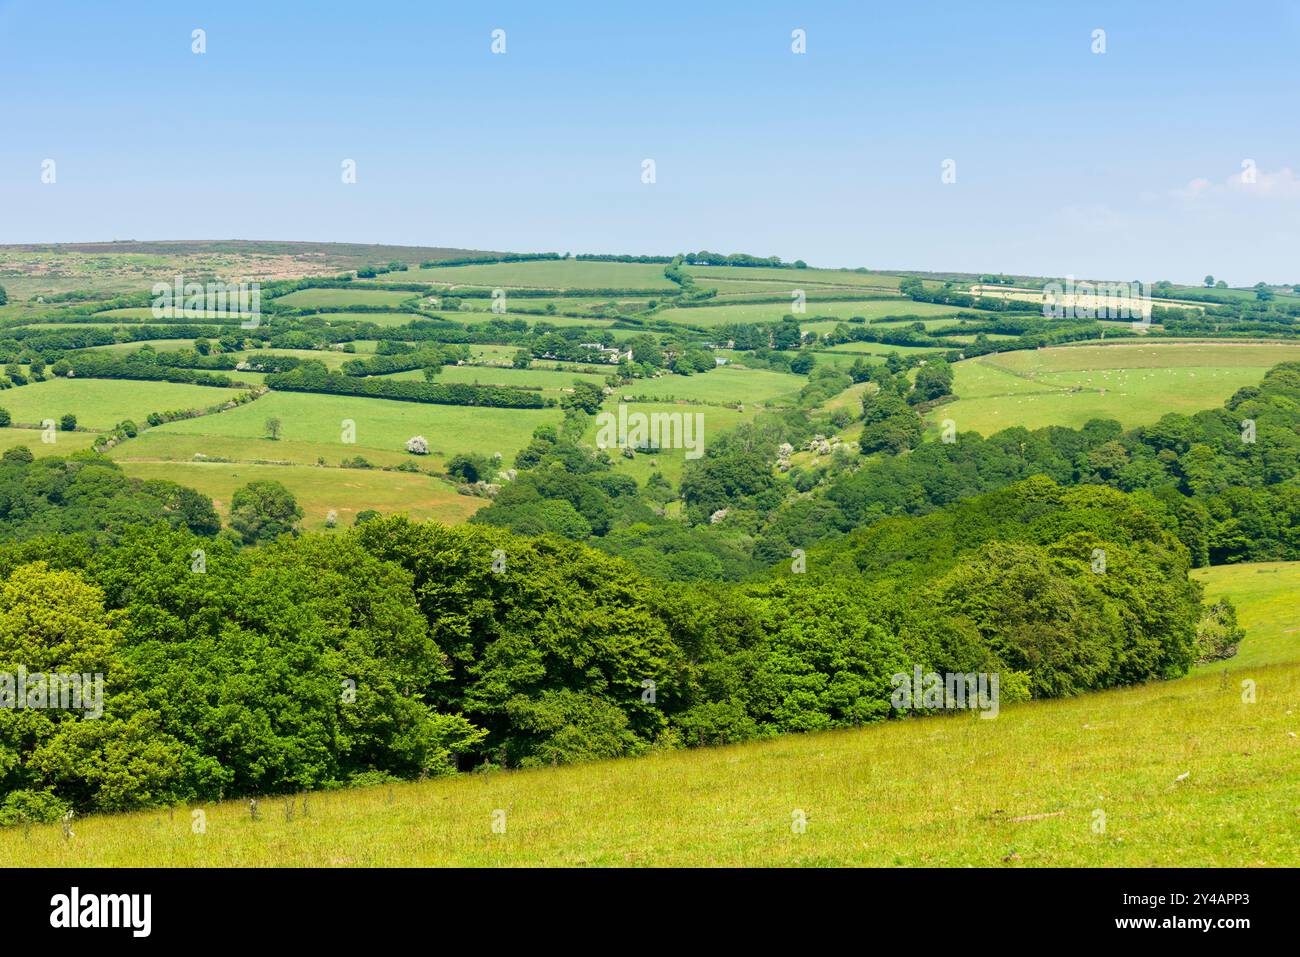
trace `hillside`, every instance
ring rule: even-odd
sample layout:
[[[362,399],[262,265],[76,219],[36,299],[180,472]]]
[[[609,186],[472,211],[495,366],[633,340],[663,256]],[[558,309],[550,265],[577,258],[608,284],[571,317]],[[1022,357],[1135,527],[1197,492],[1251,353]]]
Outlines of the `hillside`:
[[[965,715],[897,721],[859,730],[787,736],[777,740],[557,768],[504,772],[308,796],[293,797],[291,819],[284,798],[264,799],[253,821],[246,801],[81,819],[71,842],[54,825],[0,830],[0,858],[72,866],[1020,866],[1297,866],[1300,862],[1300,710],[1300,635],[1295,605],[1279,612],[1275,596],[1300,586],[1300,563],[1208,569],[1201,573],[1212,595],[1230,595],[1251,627],[1240,654],[1246,670],[1230,659],[1193,677],[1059,700],[1005,706],[996,721]],[[1239,682],[1248,676],[1257,685],[1257,702],[1243,704]],[[1276,642],[1269,622],[1290,619],[1289,640]],[[193,812],[206,815],[206,834],[193,833]],[[505,834],[492,831],[497,811],[505,811]],[[803,834],[791,830],[798,811],[807,819]],[[1253,587],[1262,577],[1274,593]]]

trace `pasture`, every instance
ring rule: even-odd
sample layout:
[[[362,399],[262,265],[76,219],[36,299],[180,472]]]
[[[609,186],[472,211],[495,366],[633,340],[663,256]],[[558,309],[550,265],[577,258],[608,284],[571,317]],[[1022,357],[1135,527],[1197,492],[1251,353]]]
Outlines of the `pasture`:
[[[278,465],[243,463],[152,462],[123,459],[118,462],[129,476],[144,479],[165,479],[191,487],[212,498],[224,523],[229,521],[229,509],[232,492],[251,481],[270,480],[281,482],[291,491],[304,511],[302,526],[313,531],[326,527],[327,517],[333,510],[338,526],[352,526],[357,512],[372,509],[385,513],[404,512],[417,519],[435,519],[448,523],[461,523],[488,500],[458,494],[452,484],[428,475],[371,469],[347,469],[309,465]]]
[[[370,306],[395,307],[417,296],[416,292],[370,289],[360,286],[347,288],[314,288],[302,289],[277,298],[273,301],[278,305],[290,306],[298,308],[336,308],[343,310],[350,306]]]
[[[954,307],[914,302],[907,298],[870,300],[806,302],[805,312],[796,316],[803,325],[805,321],[811,325],[826,317],[847,322],[852,316],[873,319],[888,316],[927,318],[955,316],[958,310]],[[793,314],[792,301],[788,300],[774,302],[746,303],[667,309],[655,314],[655,319],[704,328],[711,328],[726,324],[768,323],[779,322],[784,316]]]
[[[803,376],[758,369],[731,368],[724,366],[708,372],[685,376],[672,374],[650,379],[636,379],[616,390],[616,395],[658,400],[686,400],[718,405],[745,405],[792,401],[809,380]]]
[[[1079,427],[1095,417],[1113,419],[1128,427],[1151,424],[1168,412],[1189,413],[1218,406],[1241,387],[1257,383],[1270,367],[1289,358],[1300,359],[1300,345],[1200,344],[1173,343],[1154,345],[1084,346],[1005,353],[956,363],[953,389],[959,400],[933,409],[928,418],[932,427],[944,419],[954,420],[959,431],[975,431],[986,436],[1013,425],[1032,429],[1050,425]]]
[[[427,438],[432,454],[426,458],[409,457],[423,464],[463,452],[500,453],[508,466],[518,449],[527,444],[536,426],[557,423],[562,415],[559,409],[503,409],[429,404],[360,397],[284,392],[273,392],[258,400],[222,414],[169,423],[151,431],[157,434],[200,435],[247,439],[263,439],[266,419],[274,417],[282,421],[282,441],[309,443],[331,464],[372,450],[404,453],[406,440],[420,434]],[[344,442],[346,422],[355,423],[355,442]],[[267,441],[267,458],[273,458],[275,442]]]
[[[76,415],[79,428],[106,431],[127,418],[143,424],[149,412],[205,408],[233,399],[239,394],[239,390],[163,382],[110,379],[52,378],[0,392],[0,406],[8,409],[15,424],[38,424],[46,419],[59,420],[66,412]]]
[[[415,269],[399,274],[400,279],[395,281],[437,284],[453,287],[462,286],[495,288],[584,289],[655,289],[674,290],[679,288],[664,276],[664,265],[573,260],[569,259],[503,263],[476,264]]]
[[[1198,666],[1198,671],[1236,671],[1241,668],[1269,665],[1300,660],[1300,576],[1300,562],[1263,562],[1238,564],[1194,569],[1190,576],[1203,584],[1207,602],[1228,596],[1237,607],[1239,622],[1248,635],[1236,656],[1226,661]]]

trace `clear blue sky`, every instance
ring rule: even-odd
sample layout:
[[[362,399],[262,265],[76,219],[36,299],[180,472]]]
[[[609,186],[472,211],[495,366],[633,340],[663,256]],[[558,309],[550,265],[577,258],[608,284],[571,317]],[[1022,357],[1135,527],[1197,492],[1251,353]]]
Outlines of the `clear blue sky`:
[[[0,242],[229,238],[377,242],[541,251],[663,253],[702,248],[804,259],[815,265],[1023,272],[1096,278],[1198,280],[1208,272],[1235,284],[1300,281],[1300,5],[1294,2],[1004,3],[587,3],[83,2],[0,0]],[[357,184],[340,183],[342,160],[357,161]],[[807,30],[807,54],[792,54],[790,33]],[[489,51],[494,28],[506,30],[507,54]],[[194,28],[207,30],[207,53],[190,52]],[[640,182],[644,158],[657,162],[657,183]],[[57,183],[40,183],[44,159],[55,159]],[[956,160],[957,183],[941,183],[943,160]],[[1106,54],[1090,52],[1096,28],[1106,30]],[[1240,182],[1246,159],[1256,162],[1255,183]]]

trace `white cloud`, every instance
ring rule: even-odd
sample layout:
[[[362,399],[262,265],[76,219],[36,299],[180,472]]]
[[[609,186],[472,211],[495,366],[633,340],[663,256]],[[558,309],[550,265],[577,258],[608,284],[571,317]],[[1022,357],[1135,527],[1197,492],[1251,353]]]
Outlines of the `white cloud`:
[[[1300,199],[1300,177],[1289,167],[1283,167],[1271,172],[1259,170],[1253,164],[1217,183],[1202,177],[1194,178],[1183,187],[1171,191],[1171,195],[1181,200],[1187,201],[1234,196],[1245,196],[1263,200],[1284,201]]]

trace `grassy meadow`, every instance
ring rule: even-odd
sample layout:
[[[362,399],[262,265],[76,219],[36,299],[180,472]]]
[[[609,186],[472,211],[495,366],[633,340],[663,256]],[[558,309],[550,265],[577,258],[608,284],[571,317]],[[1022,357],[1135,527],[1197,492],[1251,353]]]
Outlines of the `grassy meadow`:
[[[664,265],[575,260],[571,259],[464,265],[414,269],[399,274],[394,281],[494,288],[589,289],[619,288],[672,290],[677,288],[664,274]]]
[[[418,294],[414,292],[371,289],[357,287],[353,288],[314,288],[302,289],[277,298],[275,302],[280,305],[291,306],[299,308],[345,308],[351,306],[379,306],[388,307],[397,306]]]
[[[972,431],[987,435],[1015,425],[1031,429],[1052,425],[1079,427],[1094,418],[1111,418],[1128,427],[1152,424],[1168,412],[1190,413],[1218,406],[1241,387],[1257,383],[1274,364],[1300,358],[1300,345],[1273,344],[1163,343],[1150,345],[1076,346],[991,355],[956,363],[953,390],[958,400],[933,409],[928,418],[932,426],[944,419],[952,419],[960,431]]]
[[[811,328],[819,318],[830,317],[837,320],[846,321],[853,317],[876,319],[889,316],[929,318],[955,316],[959,310],[949,306],[922,303],[900,298],[820,302],[810,299],[805,305],[805,312],[797,316],[803,325],[805,319]],[[740,303],[681,308],[669,308],[655,314],[655,318],[685,325],[707,328],[728,324],[738,324],[764,322],[779,322],[784,316],[793,314],[792,302],[787,300],[778,302]]]
[[[77,378],[52,378],[42,382],[35,382],[0,393],[0,404],[10,412],[14,423],[24,425],[38,424],[49,417],[58,420],[67,412],[76,415],[79,429],[107,430],[126,418],[142,423],[150,412],[208,407],[231,399],[238,395],[237,390],[164,382]]]
[[[236,489],[252,481],[269,480],[280,482],[292,492],[305,513],[301,525],[310,531],[323,529],[332,510],[339,526],[352,526],[357,513],[371,508],[385,513],[404,512],[416,520],[434,519],[451,524],[462,522],[487,503],[486,499],[459,494],[451,483],[423,474],[365,469],[346,469],[308,465],[278,465],[246,463],[145,461],[128,458],[117,459],[129,476],[146,480],[165,479],[193,488],[212,499],[224,523],[228,522],[231,496]]]

